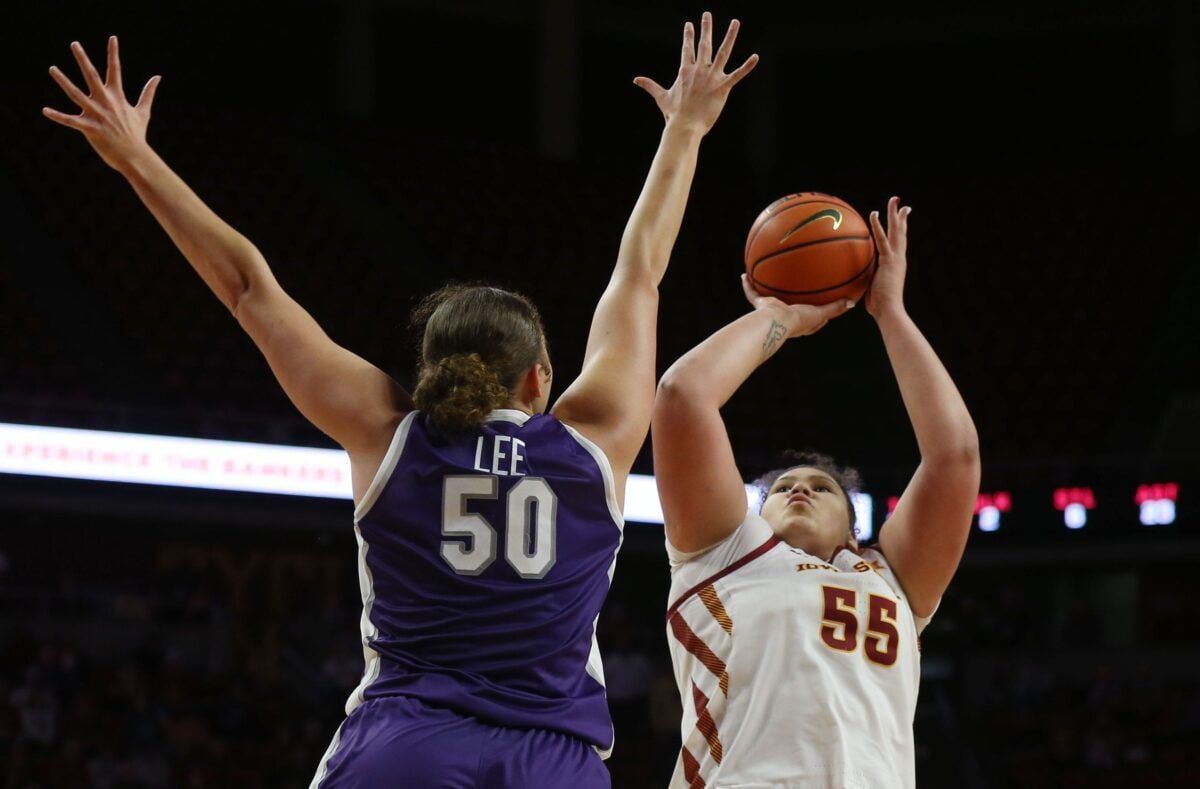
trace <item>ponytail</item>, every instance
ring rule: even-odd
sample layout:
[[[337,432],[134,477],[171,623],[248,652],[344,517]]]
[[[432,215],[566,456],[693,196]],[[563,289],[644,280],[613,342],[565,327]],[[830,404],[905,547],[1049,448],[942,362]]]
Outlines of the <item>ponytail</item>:
[[[414,309],[410,326],[421,333],[421,360],[414,395],[414,403],[438,427],[449,432],[469,430],[482,424],[490,411],[502,407],[511,400],[522,374],[537,363],[547,364],[543,327],[537,308],[523,295],[491,286],[451,284],[429,295]]]
[[[503,383],[495,371],[486,364],[478,353],[457,353],[442,358],[423,367],[420,371],[414,394],[414,404],[442,429],[453,432],[475,428],[482,424],[491,411],[504,405],[510,397],[510,390]]]

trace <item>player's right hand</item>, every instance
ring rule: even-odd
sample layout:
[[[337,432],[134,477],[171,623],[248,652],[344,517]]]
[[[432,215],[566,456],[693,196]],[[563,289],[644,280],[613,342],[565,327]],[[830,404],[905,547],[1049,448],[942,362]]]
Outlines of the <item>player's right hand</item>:
[[[755,310],[769,311],[787,330],[787,339],[814,334],[826,325],[830,320],[844,314],[856,305],[846,298],[822,306],[802,305],[789,305],[775,297],[761,295],[754,288],[746,274],[742,274],[741,278],[744,295]]]
[[[729,74],[724,73],[740,24],[738,20],[732,20],[722,43],[714,56],[712,49],[712,14],[705,11],[702,17],[700,42],[697,47],[694,41],[694,29],[691,22],[685,23],[679,72],[670,89],[665,89],[652,79],[643,76],[635,77],[634,83],[648,92],[654,99],[669,125],[680,124],[692,127],[704,134],[712,127],[722,110],[731,89],[754,68],[758,61],[758,54],[751,54],[742,65]]]
[[[50,120],[81,132],[104,161],[118,171],[137,154],[146,148],[146,130],[149,122],[152,102],[161,77],[155,75],[145,85],[136,105],[129,105],[122,84],[117,37],[111,36],[108,41],[107,73],[103,81],[79,42],[72,42],[71,49],[90,92],[86,95],[55,65],[48,72],[67,95],[83,112],[72,116],[45,106],[41,112]]]

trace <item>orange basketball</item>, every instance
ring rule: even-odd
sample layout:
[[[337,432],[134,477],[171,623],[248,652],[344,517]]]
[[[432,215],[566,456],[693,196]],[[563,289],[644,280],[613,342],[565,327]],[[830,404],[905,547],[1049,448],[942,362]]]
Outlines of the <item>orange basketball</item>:
[[[776,297],[787,303],[821,305],[845,298],[858,302],[866,291],[875,269],[876,250],[868,225],[850,205],[838,198],[822,193],[809,192],[789,195],[774,201],[757,217],[750,230],[744,254],[747,273],[755,290],[763,295]]]

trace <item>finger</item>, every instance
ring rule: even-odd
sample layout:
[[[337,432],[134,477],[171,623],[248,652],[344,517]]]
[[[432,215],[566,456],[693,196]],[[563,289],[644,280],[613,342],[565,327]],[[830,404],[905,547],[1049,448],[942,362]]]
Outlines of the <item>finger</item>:
[[[86,95],[56,66],[52,66],[49,70],[49,74],[64,91],[70,99],[82,109],[86,111],[93,108],[93,104],[90,98]]]
[[[712,62],[712,17],[711,13],[706,11],[702,14],[701,27],[701,34],[697,54],[697,61],[704,66]]]
[[[879,211],[872,211],[870,214],[870,222],[877,249],[883,250],[887,248],[888,240],[887,234],[884,230],[879,218]]]
[[[633,83],[647,92],[656,100],[668,91],[660,85],[654,80],[647,77],[640,76],[634,78]]]
[[[748,275],[744,273],[740,276],[744,295],[753,307],[757,302],[762,296],[754,288]]]
[[[685,23],[681,59],[681,65],[686,65],[695,63],[696,59],[696,52],[694,38],[694,28],[690,21]]]
[[[899,215],[899,199],[896,195],[889,199],[887,206],[888,223],[887,228],[890,234],[895,229],[898,223]]]
[[[43,107],[42,114],[47,118],[59,124],[82,132],[89,130],[91,125],[83,116],[77,115],[68,115],[48,107]]]
[[[115,91],[122,100],[126,98],[123,89],[117,36],[110,36],[108,41],[107,66],[105,81],[106,86]]]
[[[140,110],[149,111],[154,99],[158,86],[162,79],[159,74],[150,78],[144,87],[139,97],[136,108]]]
[[[80,43],[76,41],[71,43],[71,50],[77,62],[91,93],[94,97],[99,96],[103,91],[103,85],[100,80],[99,74],[91,62]]]
[[[736,19],[731,20],[726,34],[715,56],[713,63],[714,68],[721,74],[725,66],[728,61],[740,27],[740,22]]]
[[[731,88],[739,82],[748,74],[753,70],[759,61],[759,56],[756,54],[752,54],[747,59],[738,69],[728,75],[727,83],[727,87]]]
[[[906,250],[907,240],[907,235],[908,217],[911,212],[911,207],[905,206],[899,209],[895,227],[892,231],[892,236],[896,247],[898,251],[903,252]]]
[[[840,299],[836,301],[819,307],[821,315],[822,321],[826,322],[844,314],[854,307],[854,301],[847,299]]]

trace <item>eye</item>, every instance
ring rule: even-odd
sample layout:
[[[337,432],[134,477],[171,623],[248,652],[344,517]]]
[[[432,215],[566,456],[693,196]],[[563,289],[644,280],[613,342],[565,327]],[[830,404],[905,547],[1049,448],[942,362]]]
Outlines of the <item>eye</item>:
[[[831,488],[825,485],[819,485],[814,488],[818,491],[831,492]]]

